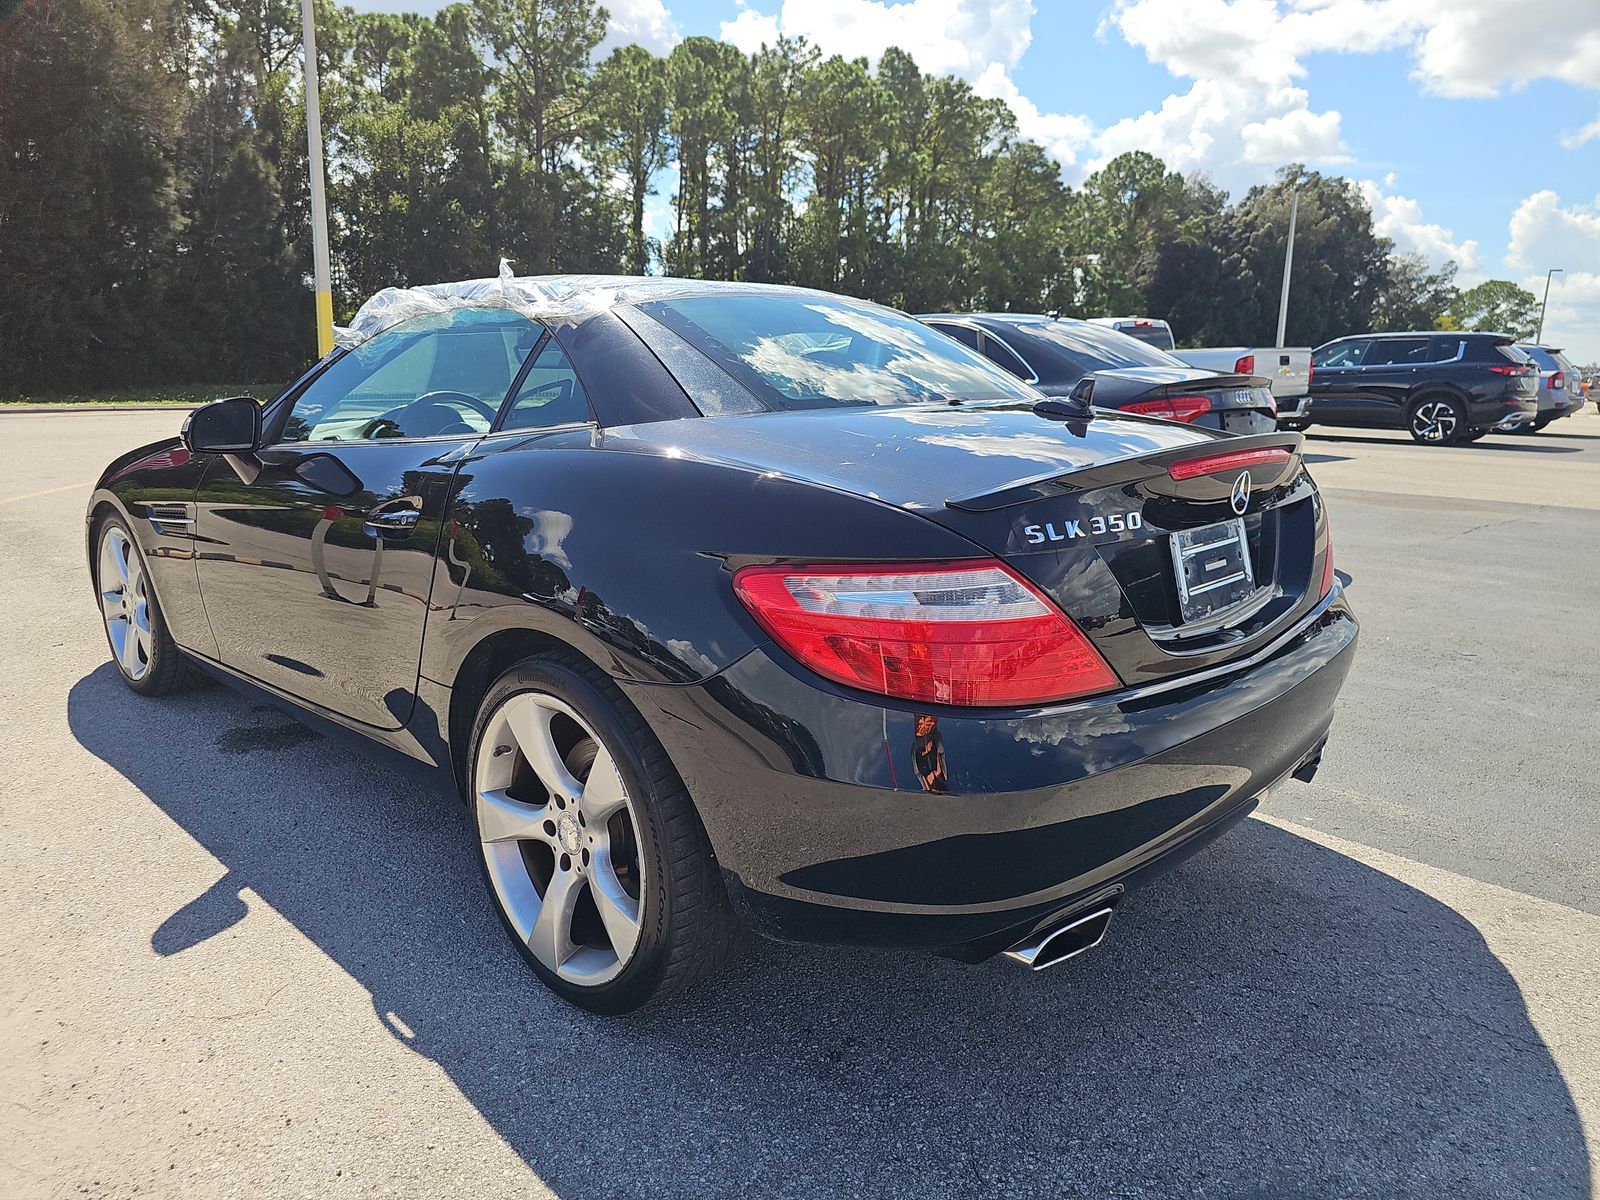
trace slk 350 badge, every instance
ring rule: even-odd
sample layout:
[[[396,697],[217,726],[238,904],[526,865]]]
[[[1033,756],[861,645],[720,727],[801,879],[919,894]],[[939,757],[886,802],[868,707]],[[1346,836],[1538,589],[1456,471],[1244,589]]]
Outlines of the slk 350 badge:
[[[1086,519],[1025,525],[1022,530],[1025,541],[1031,544],[1043,544],[1108,533],[1118,533],[1141,529],[1143,516],[1137,511],[1123,514],[1094,515]]]

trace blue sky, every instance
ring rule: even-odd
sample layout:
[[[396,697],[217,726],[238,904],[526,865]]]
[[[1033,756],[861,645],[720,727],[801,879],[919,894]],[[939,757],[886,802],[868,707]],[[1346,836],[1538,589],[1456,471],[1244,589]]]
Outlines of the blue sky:
[[[1540,294],[1547,267],[1565,267],[1552,290],[1545,340],[1565,345],[1583,361],[1600,361],[1600,0],[1055,0],[611,0],[612,42],[637,41],[661,53],[682,35],[721,36],[750,50],[779,31],[806,36],[826,51],[874,57],[888,44],[908,49],[926,70],[954,73],[1013,105],[1023,132],[1051,148],[1070,183],[1122,149],[1146,148],[1182,171],[1202,170],[1236,194],[1295,158],[1357,181],[1372,203],[1379,231],[1437,263],[1453,257],[1466,284],[1490,277],[1512,278]],[[357,9],[432,9],[436,2],[356,0]]]

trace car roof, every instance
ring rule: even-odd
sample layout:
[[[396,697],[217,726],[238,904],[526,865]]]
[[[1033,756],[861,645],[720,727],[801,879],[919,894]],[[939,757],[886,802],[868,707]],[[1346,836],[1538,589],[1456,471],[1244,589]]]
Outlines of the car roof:
[[[1487,331],[1418,330],[1416,331],[1391,331],[1345,335],[1332,340],[1339,341],[1356,338],[1387,339],[1427,337],[1490,338],[1510,342],[1514,340],[1509,335]]]
[[[404,320],[466,308],[506,308],[540,321],[578,320],[618,305],[689,296],[760,291],[789,293],[799,296],[831,295],[811,289],[785,285],[692,279],[611,275],[516,276],[504,269],[499,277],[381,290],[365,302],[348,325],[335,330],[335,340],[340,346],[353,347]]]
[[[915,314],[918,320],[929,321],[937,320],[986,322],[1002,325],[1048,325],[1053,323],[1072,324],[1089,323],[1077,318],[1067,317],[1052,317],[1042,314],[980,312],[976,313],[962,313],[940,312]]]

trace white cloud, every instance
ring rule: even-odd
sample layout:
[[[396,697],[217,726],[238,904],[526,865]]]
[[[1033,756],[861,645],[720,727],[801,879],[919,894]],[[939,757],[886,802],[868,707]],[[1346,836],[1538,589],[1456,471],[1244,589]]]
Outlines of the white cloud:
[[[802,36],[829,54],[876,59],[891,46],[908,51],[924,71],[934,74],[952,74],[974,81],[995,61],[1008,69],[1016,65],[1030,44],[1034,0],[784,0],[776,15],[745,6],[734,20],[723,24],[724,38],[729,32],[778,31],[791,37]]]
[[[782,35],[805,38],[826,53],[877,60],[891,46],[908,52],[923,71],[936,75],[951,74],[969,81],[980,96],[1004,100],[1015,114],[1021,135],[1042,144],[1063,166],[1072,166],[1092,138],[1094,126],[1087,118],[1074,114],[1044,112],[1018,90],[1011,73],[1030,45],[1034,0],[784,0],[775,14],[743,5],[733,21],[721,22],[721,37],[749,53]]]
[[[1088,165],[1094,170],[1122,152],[1147,149],[1178,171],[1205,170],[1231,190],[1262,180],[1277,166],[1296,160],[1326,166],[1350,161],[1341,130],[1341,115],[1336,111],[1312,112],[1307,93],[1301,88],[1272,86],[1236,77],[1197,79],[1186,92],[1167,96],[1160,108],[1118,121],[1095,138],[1095,159]]]
[[[1438,224],[1425,221],[1420,202],[1406,196],[1394,194],[1395,177],[1393,171],[1385,177],[1383,187],[1370,180],[1360,180],[1357,184],[1373,212],[1375,232],[1394,241],[1398,252],[1420,252],[1435,269],[1449,259],[1458,263],[1457,283],[1462,286],[1469,286],[1483,279],[1479,243],[1472,239],[1457,242],[1452,231]]]
[[[1496,0],[1389,0],[1386,7],[1407,13],[1416,38],[1412,44],[1416,65],[1413,74],[1429,92],[1450,97],[1491,97],[1505,87],[1519,87],[1539,78],[1553,78],[1581,86],[1595,87],[1594,64],[1600,57],[1600,5],[1591,0],[1541,0],[1533,4]]]
[[[1541,0],[1536,4],[1519,4],[1506,0],[1233,0],[1117,0],[1101,28],[1114,28],[1153,61],[1186,78],[1236,78],[1278,86],[1304,75],[1303,57],[1318,52],[1364,53],[1401,47],[1411,52],[1414,76],[1428,92],[1451,97],[1483,97],[1542,78],[1555,78],[1582,86],[1594,86],[1593,63],[1600,54],[1600,6],[1592,0]]]
[[[1550,286],[1550,302],[1545,331],[1545,342],[1563,346],[1578,363],[1600,361],[1600,195],[1590,204],[1563,206],[1556,191],[1545,189],[1526,197],[1510,218],[1506,266],[1519,273],[1518,283],[1542,298],[1548,269],[1564,268]]]
[[[1015,115],[1019,131],[1023,137],[1038,142],[1065,168],[1076,164],[1079,154],[1090,142],[1094,133],[1094,125],[1088,118],[1072,114],[1046,113],[1020,92],[1007,69],[1000,62],[992,62],[973,82],[974,91],[982,97],[1003,100]]]
[[[779,35],[778,19],[775,15],[764,14],[742,5],[734,20],[720,22],[720,40],[731,43],[747,54],[755,54],[762,46],[776,43]]]
[[[656,54],[666,54],[680,39],[679,30],[662,0],[606,0],[605,7],[609,17],[607,33],[596,52],[596,60],[604,57],[617,47],[629,44],[638,44]]]
[[[1411,54],[1414,76],[1426,91],[1450,97],[1480,97],[1546,77],[1594,87],[1593,63],[1600,58],[1600,4],[1593,0],[1541,0],[1536,4],[1516,4],[1508,0],[1117,0],[1100,23],[1100,37],[1116,34],[1177,77],[1194,81],[1188,92],[1169,96],[1160,108],[1114,124],[1100,140],[1098,163],[1122,150],[1141,146],[1166,158],[1177,168],[1205,166],[1227,187],[1259,180],[1260,168],[1299,158],[1316,164],[1348,161],[1337,110],[1315,111],[1305,90],[1290,85],[1306,76],[1305,57],[1315,53],[1365,53],[1402,48]],[[1599,120],[1569,137],[1575,146],[1600,135]]]
[[[1560,138],[1560,144],[1567,149],[1577,149],[1592,140],[1600,139],[1600,115],[1579,129],[1562,134]]]

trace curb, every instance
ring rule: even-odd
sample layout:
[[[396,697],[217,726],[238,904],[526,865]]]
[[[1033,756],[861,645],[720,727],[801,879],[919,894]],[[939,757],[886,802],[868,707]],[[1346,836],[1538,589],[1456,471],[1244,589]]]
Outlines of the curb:
[[[146,412],[164,412],[183,413],[193,411],[200,405],[175,404],[101,404],[87,402],[76,404],[54,404],[0,403],[0,414],[74,413],[87,412],[105,413]]]

